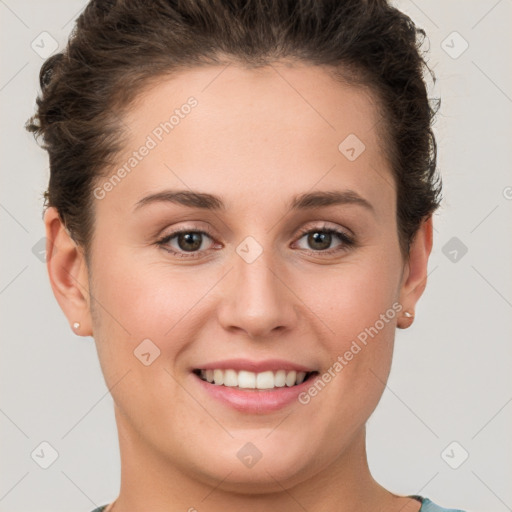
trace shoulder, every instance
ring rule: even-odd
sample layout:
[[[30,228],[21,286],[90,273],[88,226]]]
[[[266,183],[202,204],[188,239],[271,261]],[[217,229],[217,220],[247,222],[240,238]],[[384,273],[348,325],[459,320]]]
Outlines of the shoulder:
[[[431,501],[430,499],[419,496],[409,496],[419,500],[422,504],[419,512],[466,512],[459,509],[448,508],[444,508]]]

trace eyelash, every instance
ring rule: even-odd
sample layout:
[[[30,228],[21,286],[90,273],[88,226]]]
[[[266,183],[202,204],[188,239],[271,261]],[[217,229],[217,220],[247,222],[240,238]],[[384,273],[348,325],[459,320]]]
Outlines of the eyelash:
[[[343,243],[335,248],[326,250],[304,250],[309,253],[316,255],[329,255],[343,251],[347,251],[355,245],[355,239],[343,231],[325,226],[310,228],[305,228],[299,232],[297,241],[305,235],[313,233],[323,233],[334,234]],[[160,247],[167,252],[185,259],[196,259],[201,257],[199,251],[189,253],[172,250],[166,245],[174,238],[183,233],[195,233],[205,235],[213,240],[213,234],[207,230],[200,230],[186,228],[171,232],[157,241],[156,245]]]

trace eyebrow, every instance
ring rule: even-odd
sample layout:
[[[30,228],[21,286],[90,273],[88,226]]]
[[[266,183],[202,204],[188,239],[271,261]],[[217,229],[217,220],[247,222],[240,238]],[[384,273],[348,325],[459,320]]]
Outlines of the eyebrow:
[[[371,203],[356,192],[352,190],[344,190],[342,191],[318,191],[301,194],[293,197],[289,204],[290,210],[304,210],[331,206],[334,205],[346,205],[351,204],[361,206],[375,214],[374,208]],[[196,191],[166,190],[146,196],[137,202],[134,208],[134,211],[146,205],[157,203],[174,203],[189,207],[215,211],[225,210],[226,208],[224,203],[220,197],[207,193],[198,192]]]

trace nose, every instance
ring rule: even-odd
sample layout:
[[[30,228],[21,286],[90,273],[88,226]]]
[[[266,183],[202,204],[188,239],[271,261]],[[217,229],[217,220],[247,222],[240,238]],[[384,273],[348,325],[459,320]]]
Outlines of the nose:
[[[234,266],[226,277],[221,301],[217,310],[219,322],[225,330],[233,332],[240,331],[253,340],[264,341],[279,331],[291,330],[297,324],[297,304],[298,300],[293,293],[287,280],[287,275],[282,265],[278,265],[272,259],[270,250],[265,250],[255,261],[249,262],[235,253],[233,260]]]

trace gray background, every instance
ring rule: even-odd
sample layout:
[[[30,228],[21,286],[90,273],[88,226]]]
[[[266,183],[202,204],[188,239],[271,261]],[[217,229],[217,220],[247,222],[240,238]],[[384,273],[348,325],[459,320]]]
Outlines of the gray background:
[[[395,3],[428,33],[431,51],[430,64],[439,79],[430,96],[442,96],[442,107],[436,126],[439,149],[439,165],[444,178],[445,200],[435,219],[435,245],[430,263],[430,279],[412,328],[397,332],[395,359],[387,389],[368,425],[369,464],[376,479],[396,493],[425,495],[442,505],[474,511],[512,511],[512,403],[511,363],[512,305],[512,145],[511,0],[404,0]],[[0,74],[1,156],[0,222],[2,243],[0,277],[1,335],[0,377],[1,381],[0,424],[2,443],[1,451],[0,512],[88,511],[115,498],[119,487],[120,467],[112,400],[104,383],[92,338],[74,337],[50,290],[45,264],[34,254],[43,235],[42,196],[48,177],[48,158],[22,126],[33,111],[42,57],[37,52],[50,51],[52,38],[62,47],[84,2],[75,0],[33,1],[0,0],[1,68]],[[58,452],[58,458],[46,470],[39,466],[47,461],[37,457],[44,440]],[[42,446],[47,458],[52,450]]]

